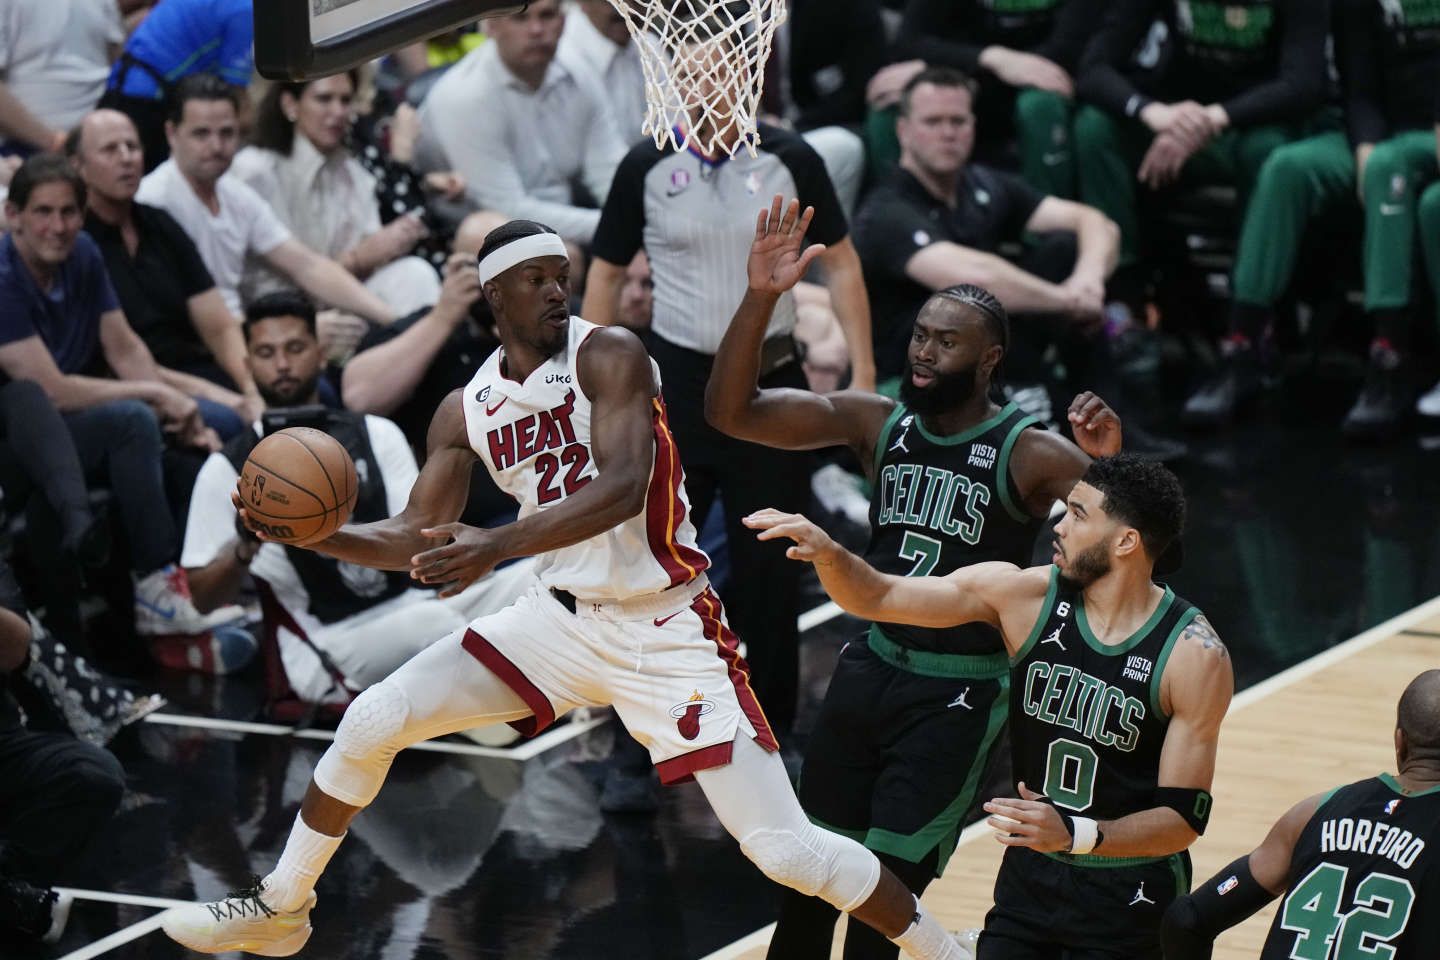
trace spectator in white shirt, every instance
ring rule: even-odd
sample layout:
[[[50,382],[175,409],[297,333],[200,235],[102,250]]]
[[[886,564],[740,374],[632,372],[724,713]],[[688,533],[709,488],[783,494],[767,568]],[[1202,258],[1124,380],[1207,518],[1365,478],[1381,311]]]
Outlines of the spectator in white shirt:
[[[347,139],[352,123],[357,74],[353,70],[314,81],[272,84],[257,110],[251,144],[238,153],[231,172],[258,192],[299,241],[345,268],[402,316],[436,302],[441,282],[435,268],[411,253],[429,231],[418,213],[406,213],[382,227],[376,192],[376,180],[348,150]],[[255,264],[244,280],[247,293],[284,287],[284,282],[263,266]]]
[[[564,21],[558,0],[534,0],[523,13],[485,21],[491,41],[466,56],[438,81],[420,108],[421,132],[416,154],[425,169],[450,168],[464,176],[472,202],[484,209],[548,223],[567,240],[588,245],[594,233],[613,174],[626,149],[616,133],[608,106],[583,67],[570,67],[555,56]]]
[[[392,323],[397,313],[338,264],[295,239],[265,201],[253,189],[228,172],[239,145],[238,96],[235,89],[212,75],[200,74],[186,77],[177,85],[165,128],[172,156],[143,179],[136,200],[165,209],[189,234],[238,323],[243,311],[240,287],[247,256],[256,256],[316,299],[375,323]]]
[[[406,573],[385,573],[272,542],[263,544],[238,530],[232,497],[239,475],[238,467],[261,438],[262,424],[258,422],[206,461],[193,487],[181,561],[188,573],[196,606],[205,612],[232,601],[250,575],[263,583],[285,614],[267,624],[275,631],[289,685],[303,701],[342,699],[383,678],[425,646],[508,603],[534,575],[531,558],[489,574],[453,598],[439,600],[431,590],[416,588]],[[403,510],[419,472],[411,448],[397,424],[381,417],[319,408],[316,387],[323,368],[323,356],[316,338],[314,306],[297,293],[277,292],[251,303],[244,325],[249,364],[255,382],[270,409],[313,407],[324,428],[348,447],[359,468],[360,486],[352,522],[373,522]]]
[[[91,110],[104,92],[110,66],[124,39],[121,7],[134,8],[134,0],[5,0],[0,3],[0,153],[60,152],[66,132]]]
[[[622,143],[629,145],[640,137],[646,114],[645,83],[640,53],[632,39],[621,15],[607,0],[579,0],[566,16],[566,24],[560,40],[557,57],[561,62],[587,68],[594,74],[595,87],[607,100],[617,134]]]

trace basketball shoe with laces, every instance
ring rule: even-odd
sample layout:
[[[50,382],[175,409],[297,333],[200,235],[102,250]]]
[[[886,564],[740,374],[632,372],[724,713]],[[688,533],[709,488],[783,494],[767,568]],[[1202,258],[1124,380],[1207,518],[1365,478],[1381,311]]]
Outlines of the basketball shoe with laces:
[[[303,906],[292,912],[279,911],[265,902],[263,884],[257,877],[250,888],[232,893],[222,900],[173,908],[166,913],[161,927],[171,939],[193,951],[210,954],[238,951],[269,957],[288,957],[304,948],[312,932],[309,916],[318,901],[312,890]]]
[[[200,613],[193,603],[188,580],[183,568],[172,563],[136,580],[134,594],[136,632],[142,636],[153,636],[202,633],[212,627],[244,616],[243,608],[236,606],[221,607],[208,615]]]

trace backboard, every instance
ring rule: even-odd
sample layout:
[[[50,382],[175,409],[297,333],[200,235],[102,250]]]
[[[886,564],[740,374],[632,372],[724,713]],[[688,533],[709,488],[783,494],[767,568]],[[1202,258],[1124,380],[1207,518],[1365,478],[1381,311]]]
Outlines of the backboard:
[[[254,0],[255,40],[255,63],[260,75],[273,80],[301,80],[338,73],[416,41],[486,17],[514,13],[525,7],[525,0]]]

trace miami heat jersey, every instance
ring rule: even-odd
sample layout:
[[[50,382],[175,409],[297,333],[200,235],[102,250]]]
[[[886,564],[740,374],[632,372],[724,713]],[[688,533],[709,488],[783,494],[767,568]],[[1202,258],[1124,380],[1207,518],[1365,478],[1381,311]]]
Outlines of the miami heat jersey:
[[[520,519],[554,507],[580,491],[598,475],[591,439],[591,403],[579,385],[578,356],[586,339],[598,326],[572,315],[565,346],[520,383],[502,375],[503,346],[486,360],[464,391],[463,408],[469,442],[500,488],[518,500]],[[661,399],[652,399],[653,459],[643,512],[594,537],[537,557],[537,574],[543,584],[586,599],[626,599],[654,593],[688,582],[710,565],[697,543],[679,457]],[[660,375],[654,360],[650,362],[657,389]]]

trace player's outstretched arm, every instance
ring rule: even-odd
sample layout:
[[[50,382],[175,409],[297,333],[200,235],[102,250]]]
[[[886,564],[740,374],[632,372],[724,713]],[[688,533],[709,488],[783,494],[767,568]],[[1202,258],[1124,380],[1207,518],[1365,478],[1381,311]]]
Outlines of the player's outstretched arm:
[[[412,559],[431,544],[422,531],[455,521],[463,510],[468,495],[470,474],[476,457],[469,445],[465,424],[460,389],[447,396],[432,418],[427,437],[427,459],[412,488],[406,507],[394,517],[371,523],[345,526],[330,537],[307,548],[340,560],[383,570],[404,571],[412,569]],[[237,509],[243,506],[236,497]],[[247,519],[242,507],[242,521]]]
[[[882,573],[841,546],[804,516],[766,508],[742,519],[744,523],[758,532],[759,540],[788,538],[796,542],[786,552],[791,559],[812,563],[826,591],[840,607],[853,615],[873,621],[903,623],[940,628],[968,622],[984,622],[1001,627],[999,602],[1024,581],[1027,572],[1007,563],[982,563],[963,568],[945,577],[900,577]]]
[[[804,236],[815,211],[810,206],[801,211],[798,199],[787,204],[777,194],[768,209],[760,212],[747,269],[749,286],[717,351],[706,392],[705,409],[708,422],[724,434],[782,449],[810,449],[846,444],[868,463],[878,433],[895,404],[870,392],[843,391],[822,395],[803,389],[758,389],[763,341],[778,298],[798,283],[814,258],[826,249],[823,245],[804,246]]]
[[[1209,879],[1197,885],[1192,892],[1176,899],[1167,910],[1162,922],[1161,937],[1163,953],[1167,960],[1211,960],[1214,939],[1222,932],[1243,922],[1285,891],[1295,846],[1306,825],[1319,809],[1325,795],[1315,795],[1295,805],[1274,824],[1262,844],[1250,854],[1235,860]]]
[[[648,355],[635,335],[622,327],[609,327],[593,332],[580,350],[577,362],[578,385],[592,403],[591,446],[598,472],[554,506],[502,527],[484,530],[452,522],[426,532],[429,537],[452,541],[416,556],[411,575],[428,584],[446,584],[442,597],[455,595],[504,560],[556,550],[594,537],[639,514],[644,509],[655,455],[656,387]]]

